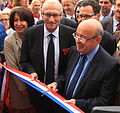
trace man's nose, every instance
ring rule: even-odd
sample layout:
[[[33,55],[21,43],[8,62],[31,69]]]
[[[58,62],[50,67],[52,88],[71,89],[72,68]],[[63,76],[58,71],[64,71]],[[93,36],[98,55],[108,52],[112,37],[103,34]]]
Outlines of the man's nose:
[[[80,44],[84,44],[85,42],[86,41],[81,38],[77,38],[75,39],[76,43]]]
[[[17,24],[20,25],[21,23],[20,19],[19,21],[18,19]]]
[[[63,9],[65,10],[68,9],[67,5],[66,7],[65,5]]]
[[[52,16],[50,16],[49,20],[52,21],[54,21],[54,17]]]

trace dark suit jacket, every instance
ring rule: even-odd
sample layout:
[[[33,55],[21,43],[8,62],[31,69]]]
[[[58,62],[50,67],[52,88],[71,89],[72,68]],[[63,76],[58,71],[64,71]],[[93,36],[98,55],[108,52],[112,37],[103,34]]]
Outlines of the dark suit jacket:
[[[39,80],[43,82],[44,74],[44,65],[43,48],[43,44],[44,30],[43,32],[44,28],[44,26],[45,25],[41,24],[30,28],[26,30],[24,37],[22,48],[21,54],[21,58],[20,61],[23,68],[23,71],[29,73],[29,74],[33,72],[36,72],[39,76],[38,75],[39,79]],[[65,68],[66,60],[66,56],[68,56],[64,54],[63,49],[65,48],[69,48],[74,45],[75,45],[75,41],[72,35],[73,31],[74,32],[76,31],[72,28],[62,25],[60,25],[59,38],[60,50],[59,65],[58,74],[60,74],[64,72]]]
[[[104,31],[103,39],[102,40],[100,44],[110,55],[113,55],[115,53],[117,45],[116,40],[112,35],[113,34],[108,33],[110,32]]]
[[[117,43],[120,39],[120,31],[114,32],[113,31],[113,18],[112,17],[104,21],[101,21],[101,23],[103,27],[103,29],[110,33],[115,37]]]
[[[103,21],[100,21],[102,25],[104,30],[112,34],[113,32],[113,17],[112,17],[108,19]]]
[[[113,31],[112,27],[113,28],[111,25],[114,25],[110,23],[114,22],[113,21],[111,18],[110,21],[105,24],[103,24],[103,22],[106,23],[103,21],[101,21],[104,31],[103,38],[100,44],[110,55],[113,55],[115,53],[117,45],[115,37],[112,35]]]
[[[44,80],[44,73],[45,75],[44,64],[43,47],[44,28],[44,25],[42,24],[40,24],[27,29],[25,32],[24,38],[23,41],[21,55],[20,62],[24,72],[30,74],[34,72],[35,72],[38,74],[38,78],[42,83]],[[75,44],[74,37],[73,39],[72,33],[75,32],[75,29],[68,27],[69,26],[60,25],[59,38],[60,53],[58,69],[58,74],[59,74],[63,73],[66,69],[66,65],[67,57],[66,53],[64,53],[63,49],[69,48]],[[39,101],[40,95],[40,93],[34,90],[32,92],[31,90],[30,96],[32,100],[31,101],[39,106],[40,100]]]
[[[110,104],[112,104],[115,93],[115,91],[117,84],[118,74],[119,76],[118,66],[117,62],[113,59],[113,57],[108,54],[105,50],[100,47],[90,64],[83,78],[82,79],[80,84],[73,98],[76,99],[76,105],[86,113],[90,113],[90,112],[94,106],[112,105]],[[77,51],[75,46],[73,47],[72,47],[69,54],[70,58],[66,74],[66,79],[61,78],[63,77],[62,75],[59,79],[55,81],[58,82],[59,86],[63,85],[64,83],[65,82],[65,93],[68,86],[68,83],[70,79],[72,73],[78,61],[79,57],[79,52]],[[67,99],[66,95],[65,98]],[[64,79],[65,81],[63,81]]]
[[[100,44],[101,44],[104,49],[111,55],[113,55],[116,50],[117,45],[116,42],[115,38],[109,33],[105,31],[103,37],[103,39]],[[69,26],[76,29],[77,27],[77,23],[76,23],[73,21],[63,16],[63,17],[60,22],[61,24]],[[43,20],[41,20],[36,23],[38,24],[42,24],[43,22]]]
[[[77,27],[77,23],[74,21],[70,19],[68,19],[68,18],[63,16],[63,17],[60,22],[60,24],[62,24],[76,29]],[[40,24],[44,23],[43,20],[41,20],[37,22],[37,25]]]

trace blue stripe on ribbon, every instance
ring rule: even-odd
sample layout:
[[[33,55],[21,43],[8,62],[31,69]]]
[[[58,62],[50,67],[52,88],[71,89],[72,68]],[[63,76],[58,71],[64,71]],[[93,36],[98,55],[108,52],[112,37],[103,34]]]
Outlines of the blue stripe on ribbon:
[[[49,94],[50,93],[45,92],[40,88],[30,82],[15,74],[11,72],[13,74],[24,82],[28,84],[28,85],[32,87],[38,91],[42,93],[51,99],[65,109],[69,112],[71,113],[75,113],[72,111],[59,101]]]
[[[47,92],[46,92],[42,89],[39,87],[35,85],[34,86],[34,82],[33,84],[31,80],[31,82],[28,80],[23,79],[25,78],[20,77],[23,76],[27,78],[27,77],[21,74],[20,74],[17,72],[15,71],[19,71],[14,69],[15,70],[13,70],[3,66],[4,70],[5,69],[20,79],[24,82],[38,91],[42,93],[48,97],[59,105],[65,109],[69,112],[72,113],[76,113],[74,112],[79,113],[85,113],[82,111],[80,111],[75,108],[72,106],[70,107],[74,109],[71,109],[58,100],[53,96],[52,96]],[[54,96],[56,94],[54,94],[51,92]],[[42,87],[47,88],[45,86]],[[60,99],[60,98],[56,96],[56,97]],[[41,83],[40,85],[42,86]],[[17,74],[18,74],[18,75],[17,76]],[[20,75],[21,76],[19,76],[19,75]],[[39,83],[38,82],[38,84],[39,84]]]
[[[3,85],[3,80],[5,72],[5,69],[3,67],[1,71],[0,84],[0,98],[1,98],[1,93],[2,95],[1,90],[2,92],[2,85],[3,87],[2,83]],[[1,100],[1,99],[0,99],[0,100]]]

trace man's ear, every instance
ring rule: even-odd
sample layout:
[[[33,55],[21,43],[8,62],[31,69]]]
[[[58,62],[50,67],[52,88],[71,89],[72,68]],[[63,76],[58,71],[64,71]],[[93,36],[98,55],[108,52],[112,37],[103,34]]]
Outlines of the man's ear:
[[[102,39],[101,35],[100,37],[99,35],[96,39],[96,41],[100,43]]]
[[[62,20],[63,17],[63,13],[62,11],[61,18]]]

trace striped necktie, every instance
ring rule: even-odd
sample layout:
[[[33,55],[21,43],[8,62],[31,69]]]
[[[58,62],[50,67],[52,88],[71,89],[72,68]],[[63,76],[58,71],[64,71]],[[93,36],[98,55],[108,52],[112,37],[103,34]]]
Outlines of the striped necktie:
[[[75,74],[71,82],[68,87],[67,93],[66,94],[67,98],[72,98],[73,92],[79,78],[81,74],[83,69],[86,62],[86,55],[83,55],[79,58],[82,58],[81,62],[77,62],[79,63]]]

